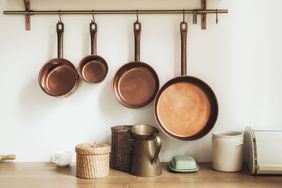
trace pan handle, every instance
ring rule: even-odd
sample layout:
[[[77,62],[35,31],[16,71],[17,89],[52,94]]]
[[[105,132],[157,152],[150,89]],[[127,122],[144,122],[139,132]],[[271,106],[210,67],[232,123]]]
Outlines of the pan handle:
[[[98,28],[96,22],[92,21],[90,24],[90,29],[91,45],[91,54],[93,55],[97,55],[97,30]]]
[[[58,58],[63,58],[63,38],[64,26],[63,22],[59,21],[56,26],[57,31],[58,45]]]
[[[187,74],[187,33],[188,27],[187,22],[183,21],[180,24],[181,40],[181,76],[186,76]]]
[[[152,164],[156,162],[158,158],[158,156],[160,152],[162,144],[160,137],[157,135],[155,135],[155,139],[156,147],[157,147],[153,158],[151,162]]]
[[[137,20],[138,21],[134,22],[134,31],[135,47],[135,61],[138,62],[140,61],[140,43],[141,27],[141,23]]]

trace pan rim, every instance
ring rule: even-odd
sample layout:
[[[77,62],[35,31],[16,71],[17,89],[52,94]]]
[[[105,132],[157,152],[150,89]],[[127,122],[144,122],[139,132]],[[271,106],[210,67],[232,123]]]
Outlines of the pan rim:
[[[207,135],[213,128],[218,118],[219,110],[217,97],[212,89],[207,83],[200,79],[192,76],[179,76],[174,78],[173,78],[168,81],[161,87],[156,96],[156,98],[154,104],[154,111],[155,119],[157,123],[159,128],[169,137],[175,140],[182,141],[192,141],[197,140]],[[211,113],[207,122],[203,129],[197,133],[191,136],[181,137],[182,136],[177,136],[172,134],[164,128],[158,116],[158,112],[157,107],[160,96],[163,92],[166,89],[170,86],[176,83],[180,83],[181,82],[187,83],[191,83],[203,91],[209,100],[210,106],[215,108],[211,108]],[[200,83],[201,86],[200,86],[194,83]],[[205,87],[204,89],[202,88]]]
[[[70,95],[74,92],[78,85],[79,79],[79,75],[74,65],[68,60],[64,58],[52,58],[41,67],[38,77],[38,82],[40,87],[43,92],[50,96],[57,97],[65,97]],[[61,66],[67,66],[71,68],[69,69],[72,69],[76,76],[75,81],[76,79],[76,81],[72,88],[68,93],[60,95],[56,95],[49,92],[47,90],[43,85],[42,83],[44,82],[45,83],[49,74],[55,69]],[[50,65],[52,70],[50,71],[46,70],[48,67],[48,65]],[[45,75],[47,76],[42,76],[42,75],[44,71],[45,71],[49,72]],[[57,63],[54,62],[58,61],[57,62]],[[51,64],[54,63],[53,65]]]
[[[159,79],[157,73],[149,64],[139,61],[132,61],[123,65],[119,68],[115,74],[112,84],[114,94],[119,103],[126,107],[134,109],[141,108],[146,106],[152,102],[156,97],[157,93],[158,93],[160,84],[159,83]],[[138,68],[138,67],[142,67],[150,72],[150,73],[154,78],[156,87],[154,89],[153,95],[149,97],[149,99],[142,103],[137,105],[131,105],[126,102],[120,94],[120,90],[118,86],[119,81],[123,74],[133,69]]]
[[[108,73],[108,68],[109,70],[108,66],[107,61],[102,57],[98,55],[95,55],[91,54],[86,56],[79,62],[78,73],[80,77],[81,78],[86,82],[92,84],[99,83],[103,81],[106,77]],[[99,80],[95,82],[88,81],[83,75],[83,70],[86,64],[87,65],[89,63],[96,63],[100,64],[106,68],[105,70],[106,70],[103,77]],[[102,61],[97,61],[96,59],[100,59]],[[88,62],[87,60],[88,58]]]

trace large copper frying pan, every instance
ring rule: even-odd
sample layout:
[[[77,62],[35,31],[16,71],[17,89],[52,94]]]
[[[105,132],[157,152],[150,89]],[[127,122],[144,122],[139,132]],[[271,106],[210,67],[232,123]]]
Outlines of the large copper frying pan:
[[[38,79],[41,89],[48,95],[57,97],[60,96],[67,96],[71,94],[77,87],[79,79],[79,76],[74,65],[69,61],[63,58],[63,40],[64,24],[60,21],[59,21],[56,26],[57,31],[58,45],[58,58],[54,58],[49,61],[41,68]]]
[[[104,80],[108,72],[108,67],[107,63],[103,57],[97,55],[97,25],[95,21],[94,20],[90,23],[90,27],[91,47],[91,55],[89,55],[83,58],[80,62],[78,71],[81,78],[85,81],[89,83],[98,83]]]
[[[215,124],[218,114],[218,105],[216,97],[211,88],[203,81],[197,78],[191,76],[187,76],[186,67],[186,62],[187,58],[186,51],[187,30],[188,28],[187,23],[183,21],[180,25],[181,37],[181,76],[170,80],[161,88],[156,97],[155,106],[155,116],[160,128],[169,136],[178,140],[193,140],[201,138],[209,132]]]
[[[116,97],[121,104],[127,107],[132,108],[138,108],[143,107],[150,103],[155,97],[158,91],[159,87],[159,80],[157,74],[152,67],[147,64],[140,61],[140,43],[141,23],[137,20],[134,24],[135,51],[135,61],[126,64],[121,67],[117,72],[114,78],[113,83],[113,87]]]

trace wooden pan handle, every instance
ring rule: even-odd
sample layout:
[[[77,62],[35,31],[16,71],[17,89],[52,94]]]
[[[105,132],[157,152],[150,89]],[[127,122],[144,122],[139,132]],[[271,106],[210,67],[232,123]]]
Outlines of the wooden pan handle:
[[[91,54],[93,55],[97,55],[97,30],[98,28],[96,22],[92,21],[90,24],[90,29],[91,45]]]
[[[134,24],[134,31],[135,47],[135,61],[139,62],[140,60],[140,45],[141,29],[141,23],[137,20]]]
[[[59,21],[56,26],[57,31],[58,45],[58,58],[63,58],[63,40],[64,24],[60,21]]]
[[[187,22],[184,21],[180,23],[181,42],[181,76],[186,76],[187,74],[187,33],[188,27]]]
[[[0,155],[0,160],[15,160],[16,159],[16,155]]]

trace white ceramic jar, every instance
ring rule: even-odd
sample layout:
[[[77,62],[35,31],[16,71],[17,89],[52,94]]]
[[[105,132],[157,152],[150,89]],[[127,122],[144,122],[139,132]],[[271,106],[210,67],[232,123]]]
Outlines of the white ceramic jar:
[[[217,131],[212,134],[212,164],[214,169],[219,171],[230,172],[234,172],[239,171],[242,169],[243,165],[243,134],[242,132],[232,131]]]
[[[51,157],[51,162],[56,164],[57,166],[62,167],[66,167],[71,165],[72,161],[72,152],[70,151],[60,151],[53,153],[53,155]]]

